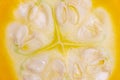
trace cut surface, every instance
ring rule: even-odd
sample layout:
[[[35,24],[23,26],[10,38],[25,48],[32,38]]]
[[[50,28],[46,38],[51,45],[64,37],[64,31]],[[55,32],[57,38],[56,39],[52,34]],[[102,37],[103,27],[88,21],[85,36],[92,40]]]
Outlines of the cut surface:
[[[74,80],[108,80],[112,72],[114,65],[114,59],[113,55],[115,51],[113,47],[114,47],[114,33],[112,28],[112,24],[108,11],[101,7],[95,8],[92,7],[92,1],[90,0],[55,0],[52,2],[50,2],[46,0],[23,0],[18,6],[13,13],[14,17],[14,20],[8,25],[8,29],[6,31],[6,35],[8,50],[12,59],[14,63],[16,72],[19,80]]]

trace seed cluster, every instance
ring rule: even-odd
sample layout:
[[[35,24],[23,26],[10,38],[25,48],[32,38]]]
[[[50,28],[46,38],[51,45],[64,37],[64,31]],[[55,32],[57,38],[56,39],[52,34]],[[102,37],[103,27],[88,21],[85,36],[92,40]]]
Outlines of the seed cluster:
[[[13,23],[12,21],[8,27],[7,32],[8,45],[11,52],[12,53],[18,57],[18,62],[21,58],[17,56],[22,56],[22,58],[21,62],[18,66],[18,71],[16,72],[20,73],[20,79],[23,80],[107,80],[111,74],[113,66],[112,66],[114,62],[112,55],[115,52],[112,49],[114,42],[114,37],[112,29],[112,26],[109,15],[104,8],[98,7],[100,8],[93,8],[92,5],[92,1],[88,0],[65,0],[63,1],[57,0],[53,2],[55,4],[50,4],[50,2],[46,0],[40,0],[42,1],[36,0],[28,0],[20,3],[16,9],[14,13],[15,17]],[[17,61],[16,59],[16,63],[18,63]],[[16,56],[12,57],[15,58]]]

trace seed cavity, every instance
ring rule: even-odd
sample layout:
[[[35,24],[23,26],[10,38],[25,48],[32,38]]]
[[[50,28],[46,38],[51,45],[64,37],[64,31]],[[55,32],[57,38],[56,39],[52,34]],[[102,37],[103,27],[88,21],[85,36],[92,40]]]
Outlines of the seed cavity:
[[[91,15],[90,16],[86,21],[87,22],[83,23],[81,27],[79,28],[78,35],[79,40],[84,41],[85,41],[89,42],[94,41],[94,42],[103,40],[104,36],[105,36],[104,31],[104,27],[100,21],[99,18],[95,17],[97,16]]]
[[[46,4],[42,3],[41,2],[40,6],[34,6],[30,12],[29,16],[30,20],[33,24],[34,26],[38,26],[39,28],[43,28],[49,26],[50,26],[51,22],[52,22],[52,18],[49,16],[52,16],[50,7]]]

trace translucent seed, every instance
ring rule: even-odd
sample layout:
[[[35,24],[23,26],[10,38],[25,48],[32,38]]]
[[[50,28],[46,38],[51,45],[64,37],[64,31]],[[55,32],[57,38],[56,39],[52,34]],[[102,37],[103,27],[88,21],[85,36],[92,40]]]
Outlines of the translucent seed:
[[[34,24],[38,26],[40,28],[45,27],[47,23],[47,17],[44,11],[38,7],[36,6],[32,8],[32,11],[30,15],[30,20],[34,22]]]
[[[58,22],[61,24],[65,23],[67,20],[68,13],[67,12],[67,5],[66,7],[65,3],[61,2],[60,5],[59,3],[56,9],[56,14]]]
[[[86,42],[93,41],[99,41],[103,39],[104,38],[103,29],[103,25],[101,25],[101,23],[98,18],[93,15],[91,15],[87,20],[84,24],[83,22],[83,25],[79,28],[78,35],[79,40],[84,41],[88,41]]]
[[[77,24],[79,21],[80,16],[78,11],[75,6],[74,8],[74,5],[69,5],[69,15],[70,23],[75,24]]]
[[[33,59],[29,61],[28,62],[26,66],[28,69],[29,70],[33,71],[31,72],[41,73],[44,69],[47,63],[47,58],[43,58],[41,59]]]
[[[23,25],[19,26],[20,27],[16,30],[15,37],[15,43],[20,46],[23,45],[25,39],[28,35],[28,31],[27,26]]]
[[[94,80],[107,80],[109,76],[109,73],[107,72],[100,72],[96,77],[96,79]]]
[[[64,62],[63,62],[60,60],[54,60],[53,64],[52,62],[53,70],[54,70],[60,74],[61,75],[63,75],[65,71],[65,67]]]
[[[29,72],[24,72],[23,80],[42,80],[39,75],[33,74]]]
[[[74,67],[73,76],[74,80],[78,80],[81,79],[82,73],[81,73],[79,65],[75,64]]]
[[[24,4],[26,3],[21,3],[19,7],[15,12],[14,14],[16,19],[23,19],[21,20],[27,19],[29,12],[31,6],[33,6],[29,3],[28,3]]]

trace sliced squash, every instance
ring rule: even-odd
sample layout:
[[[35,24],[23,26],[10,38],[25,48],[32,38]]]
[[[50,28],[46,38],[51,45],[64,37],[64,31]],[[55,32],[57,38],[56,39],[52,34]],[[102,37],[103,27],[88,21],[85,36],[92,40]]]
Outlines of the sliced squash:
[[[120,74],[119,69],[120,65],[119,58],[119,47],[120,49],[119,42],[119,23],[120,19],[119,12],[120,14],[119,5],[120,1],[116,0],[96,0],[52,0],[14,0],[8,1],[1,0],[0,5],[0,36],[1,43],[0,50],[1,55],[0,58],[0,80],[120,80]]]

